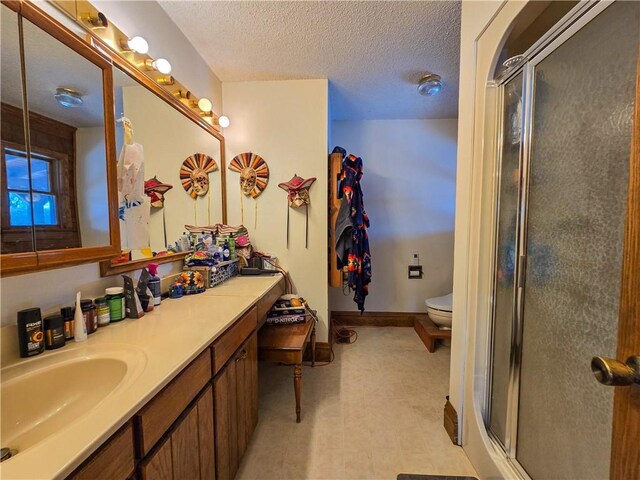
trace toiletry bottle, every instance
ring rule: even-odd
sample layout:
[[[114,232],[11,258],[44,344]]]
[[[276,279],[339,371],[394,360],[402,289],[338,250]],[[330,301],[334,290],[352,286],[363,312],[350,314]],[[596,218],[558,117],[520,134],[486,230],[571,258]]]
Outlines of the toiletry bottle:
[[[148,283],[148,287],[151,291],[154,299],[154,306],[160,305],[161,301],[161,281],[159,276],[157,276],[158,264],[151,263],[146,267],[151,275],[151,278]]]
[[[109,305],[105,297],[98,297],[94,301],[96,308],[98,327],[102,327],[107,326],[110,322],[110,310]]]
[[[17,320],[20,355],[22,357],[28,357],[40,354],[44,349],[44,337],[43,326],[40,309],[38,308],[31,308],[22,310],[17,313]]]
[[[85,321],[85,317],[83,314],[81,304],[81,292],[76,292],[76,300],[74,318],[74,340],[77,342],[81,342],[87,340],[87,330]]]
[[[98,326],[97,314],[97,310],[92,300],[88,299],[82,299],[80,303],[83,316],[84,316],[87,334],[93,334],[97,330]]]
[[[64,319],[60,314],[56,314],[44,318],[45,349],[51,350],[63,347],[65,344]]]
[[[229,249],[228,240],[225,240],[223,247],[223,261],[229,261],[230,259],[230,253]]]
[[[73,339],[74,335],[74,316],[73,307],[62,307],[59,313],[63,316],[64,320],[65,340],[69,340]]]

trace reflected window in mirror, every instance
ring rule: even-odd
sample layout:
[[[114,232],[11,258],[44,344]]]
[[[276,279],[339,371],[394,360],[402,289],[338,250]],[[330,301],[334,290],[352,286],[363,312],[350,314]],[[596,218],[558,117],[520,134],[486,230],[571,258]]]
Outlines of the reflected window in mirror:
[[[31,155],[31,175],[29,175],[29,158],[26,152],[5,147],[3,153],[3,157],[7,182],[7,195],[2,196],[9,199],[9,228],[35,225],[48,226],[58,225],[57,204],[58,194],[53,188],[54,183],[52,177],[56,171],[56,160],[50,157]]]

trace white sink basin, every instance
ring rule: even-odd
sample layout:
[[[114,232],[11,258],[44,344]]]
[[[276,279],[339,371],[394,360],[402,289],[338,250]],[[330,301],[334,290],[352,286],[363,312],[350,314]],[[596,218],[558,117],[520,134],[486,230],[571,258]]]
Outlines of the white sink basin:
[[[146,364],[146,356],[141,350],[126,346],[92,348],[88,346],[76,348],[66,352],[47,352],[41,356],[1,370],[2,382],[0,387],[1,417],[0,437],[2,446],[17,450],[18,454],[64,428],[79,418],[96,408],[117,390],[124,388],[140,374]]]

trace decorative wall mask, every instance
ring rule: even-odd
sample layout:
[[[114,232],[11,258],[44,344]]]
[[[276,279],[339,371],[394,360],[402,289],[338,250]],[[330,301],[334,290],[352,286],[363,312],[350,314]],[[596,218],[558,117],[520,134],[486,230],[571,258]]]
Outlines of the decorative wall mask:
[[[305,226],[305,247],[308,248],[308,208],[310,204],[309,187],[316,181],[316,177],[312,177],[305,179],[295,174],[289,182],[280,183],[278,186],[288,192],[288,206],[292,208],[298,208],[304,206],[305,208],[306,221]],[[289,209],[287,209],[287,248],[289,245]]]
[[[157,208],[162,208],[164,204],[164,194],[169,190],[173,188],[172,185],[163,183],[154,176],[154,177],[144,182],[144,192],[151,200],[151,206]]]
[[[214,159],[202,153],[197,153],[187,158],[183,163],[180,169],[180,180],[185,191],[193,198],[206,195],[209,189],[209,181],[208,174],[219,169]]]
[[[267,163],[259,155],[249,152],[244,152],[233,158],[229,165],[229,169],[240,173],[240,185],[242,193],[246,196],[250,196],[254,198],[258,197],[267,186],[269,178],[269,169]]]

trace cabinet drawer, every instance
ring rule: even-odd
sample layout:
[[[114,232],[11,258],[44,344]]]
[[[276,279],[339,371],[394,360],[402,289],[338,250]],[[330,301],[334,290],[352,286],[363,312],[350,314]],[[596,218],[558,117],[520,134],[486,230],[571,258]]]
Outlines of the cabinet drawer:
[[[146,405],[134,418],[137,434],[137,451],[139,459],[145,456],[190,403],[211,378],[211,354],[209,348],[202,353]]]
[[[228,360],[247,338],[257,327],[257,308],[254,306],[230,328],[221,335],[213,344],[213,371],[214,375],[221,369]]]
[[[135,465],[134,447],[133,440],[133,429],[130,421],[115,434],[73,474],[69,478],[76,480],[94,480],[98,479],[121,480],[125,480],[133,473]]]
[[[258,301],[257,306],[257,311],[258,321],[262,321],[273,305],[285,292],[285,281],[282,277],[279,282],[274,286]]]

